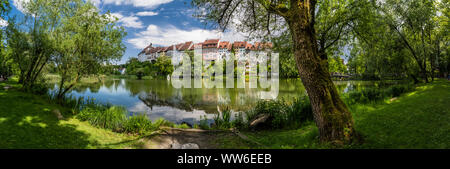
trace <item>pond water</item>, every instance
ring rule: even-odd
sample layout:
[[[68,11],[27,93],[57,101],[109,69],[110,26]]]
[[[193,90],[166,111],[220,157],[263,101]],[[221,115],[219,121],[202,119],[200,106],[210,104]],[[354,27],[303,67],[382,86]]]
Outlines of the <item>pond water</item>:
[[[191,124],[198,123],[201,117],[206,116],[208,119],[212,119],[222,105],[227,105],[235,112],[246,110],[254,106],[257,101],[261,100],[261,92],[271,93],[269,89],[255,88],[250,88],[248,85],[244,88],[185,88],[179,89],[173,87],[171,81],[164,79],[144,80],[122,79],[114,79],[95,84],[82,84],[77,87],[69,94],[76,97],[83,97],[93,99],[97,102],[107,104],[117,105],[126,107],[129,112],[134,113],[144,113],[152,120],[156,120],[162,118],[175,123],[187,122]],[[273,93],[274,99],[281,99],[290,100],[296,97],[307,95],[300,79],[280,79],[278,92]],[[339,92],[346,92],[366,87],[376,86],[376,82],[360,81],[334,81]]]

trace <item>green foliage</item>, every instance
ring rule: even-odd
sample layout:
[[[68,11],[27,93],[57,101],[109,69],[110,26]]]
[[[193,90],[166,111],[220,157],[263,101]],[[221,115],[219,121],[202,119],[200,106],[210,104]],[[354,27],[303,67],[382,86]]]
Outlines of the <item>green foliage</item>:
[[[394,85],[384,89],[374,88],[367,88],[357,91],[352,91],[343,95],[344,101],[349,105],[351,105],[359,103],[368,103],[375,102],[383,100],[387,98],[397,97],[404,93],[414,90],[414,86],[409,84],[403,84],[401,85]]]
[[[394,85],[396,86],[392,86],[388,88],[385,92],[387,96],[393,97],[397,97],[404,93],[409,92],[414,90],[414,86],[412,85]]]
[[[160,126],[166,126],[175,127],[175,125],[163,119],[159,119],[153,123],[145,114],[131,115],[133,116],[128,117],[125,115],[129,112],[125,108],[121,107],[114,106],[110,107],[108,106],[97,105],[95,106],[88,106],[84,108],[76,115],[77,119],[83,121],[87,121],[91,124],[95,126],[111,130],[117,132],[122,132],[136,134],[143,134],[154,131],[158,130]]]
[[[123,130],[124,125],[126,121],[126,109],[122,107],[111,107],[107,109],[102,111],[103,110],[95,110],[89,109],[93,112],[89,112],[92,114],[90,119],[89,117],[88,122],[95,126],[96,126],[118,132]]]
[[[56,37],[55,53],[53,61],[56,65],[57,71],[61,77],[59,85],[58,97],[62,99],[66,93],[70,91],[82,78],[91,75],[95,75],[101,72],[104,64],[121,58],[125,49],[122,40],[126,34],[123,27],[116,27],[117,20],[111,19],[112,15],[108,13],[106,14],[101,14],[97,12],[98,9],[90,3],[78,0],[70,2],[68,1],[59,4],[58,8],[62,8],[73,5],[74,7],[69,10],[56,10],[56,15],[63,16],[60,24],[56,27],[57,31],[52,35]]]
[[[200,117],[200,122],[199,120],[198,128],[203,129],[205,130],[210,129],[210,124],[209,126],[208,120],[205,114],[204,116]]]
[[[232,122],[232,126],[238,128],[242,129],[247,127],[244,119],[244,114],[243,112],[239,112],[235,114],[235,117],[233,121]]]
[[[288,110],[287,117],[287,122],[286,126],[291,126],[291,128],[295,128],[301,126],[307,121],[311,121],[313,118],[313,114],[311,105],[309,99],[305,96],[306,97],[295,98],[291,106],[290,105]]]
[[[161,54],[161,55],[155,62],[151,62],[147,61],[141,62],[136,58],[132,58],[127,62],[125,66],[126,66],[127,74],[130,75],[136,75],[138,79],[142,79],[143,76],[149,76],[153,77],[160,76],[165,77],[173,73],[174,69],[170,58],[163,54]]]
[[[347,68],[344,63],[344,60],[342,59],[338,56],[333,56],[335,57],[328,58],[329,70],[329,72],[346,73],[347,73]]]
[[[172,126],[174,127],[173,128],[187,129],[188,129],[192,128],[186,124],[176,124]]]
[[[138,115],[134,115],[128,118],[128,119],[125,123],[123,128],[124,130],[124,132],[133,133],[137,133],[142,134],[146,132],[147,131],[152,131],[158,128],[160,126],[154,126],[147,116],[144,114],[140,114]],[[154,123],[157,124],[159,123]]]
[[[49,2],[39,0],[35,1],[32,1],[26,5],[27,10],[37,13],[33,16],[29,13],[27,13],[24,20],[18,23],[15,22],[13,18],[9,20],[6,30],[8,49],[9,54],[18,70],[19,77],[19,81],[22,85],[22,88],[26,91],[30,91],[34,86],[37,83],[41,80],[43,69],[49,61],[53,52],[53,46],[54,42],[47,30],[53,30],[54,27],[52,26],[55,21],[52,21],[49,17],[39,12],[43,12],[42,6],[48,5]],[[34,22],[27,22],[34,18],[36,18]]]
[[[217,113],[214,117],[214,127],[212,128],[223,129],[228,129],[234,127],[232,126],[233,122],[231,120],[231,116],[232,110],[227,106],[225,106],[223,110],[218,114]]]
[[[174,68],[171,62],[171,59],[165,55],[161,55],[156,61],[155,66],[156,67],[158,71],[158,75],[162,76],[166,76],[172,74],[174,70]]]
[[[0,148],[3,149],[107,149],[142,148],[137,143],[137,136],[127,134],[117,133],[108,130],[95,127],[86,122],[81,122],[80,120],[73,118],[70,109],[57,104],[53,101],[49,100],[44,96],[32,94],[18,90],[22,86],[17,83],[16,78],[12,78],[7,82],[0,82]],[[64,117],[62,120],[58,119],[52,111],[59,110]],[[7,91],[2,89],[6,85],[14,87]]]
[[[269,115],[268,122],[268,126],[263,126],[269,129],[296,128],[303,126],[307,121],[311,121],[313,119],[312,112],[312,108],[309,101],[308,97],[302,97],[300,98],[295,98],[292,102],[288,102],[283,99],[279,100],[259,101],[254,108],[245,112],[240,112],[235,114],[235,118],[231,121],[231,110],[225,109],[221,114],[214,117],[214,127],[221,129],[226,129],[234,127],[242,129],[248,129],[251,122],[262,115]]]
[[[35,94],[39,95],[43,95],[47,94],[48,90],[48,85],[42,82],[40,83],[35,84],[33,88],[29,89],[29,92]]]

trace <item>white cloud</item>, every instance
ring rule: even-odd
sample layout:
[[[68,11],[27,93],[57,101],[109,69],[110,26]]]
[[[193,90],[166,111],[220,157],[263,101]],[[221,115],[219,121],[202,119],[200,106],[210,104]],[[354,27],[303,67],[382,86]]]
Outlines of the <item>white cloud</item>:
[[[13,0],[13,3],[16,8],[23,13],[27,12],[25,10],[24,4],[28,3],[30,0]]]
[[[219,38],[224,41],[234,41],[243,40],[246,38],[243,34],[233,31],[229,31],[224,33],[219,31],[213,30],[208,30],[196,28],[189,30],[185,30],[179,29],[173,26],[169,26],[164,28],[162,28],[156,25],[149,25],[146,30],[141,32],[137,33],[135,38],[130,38],[127,42],[131,44],[138,49],[142,49],[146,47],[150,43],[157,45],[169,46],[171,45],[188,41],[193,41],[197,43],[202,42],[207,39],[215,38]]]
[[[144,12],[139,12],[135,15],[140,16],[152,16],[159,15],[157,14],[159,13],[150,11],[146,11]]]
[[[101,0],[87,0],[90,1],[94,6],[99,7],[100,3],[101,5]]]
[[[8,22],[2,18],[0,18],[0,27],[4,27],[8,26]]]
[[[133,16],[124,16],[120,13],[111,13],[111,15],[116,17],[120,20],[117,21],[122,24],[122,26],[126,27],[135,28],[144,28],[143,24],[139,19],[139,17]]]
[[[160,5],[172,2],[174,0],[103,0],[103,3],[106,4],[123,5],[132,5],[136,7],[151,8],[155,8]]]

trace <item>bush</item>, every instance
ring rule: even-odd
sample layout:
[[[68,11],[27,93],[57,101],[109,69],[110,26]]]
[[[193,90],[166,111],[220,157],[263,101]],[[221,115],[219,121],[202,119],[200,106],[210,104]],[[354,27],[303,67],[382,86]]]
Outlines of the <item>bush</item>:
[[[207,117],[206,116],[205,114],[203,117],[200,117],[200,122],[199,120],[198,128],[203,129],[205,130],[210,129],[210,128]]]
[[[397,85],[395,86],[389,87],[386,92],[387,95],[393,97],[397,97],[404,93],[408,92],[413,90],[413,86],[409,85]]]
[[[224,108],[224,109],[220,114],[216,114],[214,117],[215,128],[222,129],[228,129],[232,127],[231,116],[231,110],[228,106]]]
[[[396,85],[390,87],[386,89],[367,88],[360,91],[353,91],[343,95],[343,98],[346,103],[352,105],[350,104],[363,103],[367,103],[373,101],[377,101],[382,100],[389,97],[397,97],[404,93],[411,91],[414,89],[412,85]]]
[[[48,89],[49,87],[43,83],[38,83],[34,85],[33,86],[33,87],[29,89],[31,93],[38,95],[45,95],[48,91]]]
[[[87,121],[91,124],[95,126],[107,129],[110,129],[117,132],[123,131],[123,127],[126,122],[127,118],[125,113],[127,112],[125,108],[121,107],[111,107],[107,109],[105,109],[85,108],[76,116],[79,120],[83,121]]]
[[[250,123],[260,116],[266,114],[270,116],[267,120],[267,124],[263,127],[267,127],[272,129],[291,128],[296,128],[300,127],[308,121],[312,120],[313,118],[312,108],[309,99],[306,97],[302,97],[300,98],[295,98],[293,102],[287,102],[283,99],[279,100],[259,101],[254,108],[244,113],[247,117],[245,122],[242,114],[237,115],[235,120],[233,122],[234,126],[240,128],[245,128],[249,127]]]
[[[160,127],[160,126],[173,127],[175,124],[166,120],[162,118],[159,118],[159,119],[155,121],[153,125],[155,128],[156,129]]]
[[[384,92],[382,90],[373,88],[367,88],[369,89],[362,90],[362,94],[370,101],[375,101],[380,100],[384,98]]]
[[[138,114],[140,115],[136,115],[129,117],[125,124],[123,128],[124,130],[124,132],[133,133],[137,133],[141,134],[146,132],[155,130],[155,128],[159,128],[159,126],[154,126],[152,123],[145,114]]]
[[[192,128],[186,124],[180,124],[178,125],[174,125],[173,128],[187,129],[188,129]]]
[[[296,98],[293,103],[289,108],[287,114],[287,121],[288,121],[287,125],[291,125],[292,127],[296,127],[301,125],[305,122],[311,120],[313,120],[313,113],[311,104],[308,98],[306,97],[302,97],[304,98]]]
[[[243,113],[242,112],[238,112],[240,113],[235,114],[235,118],[232,122],[232,126],[238,128],[245,128],[246,126],[244,119]]]
[[[98,111],[100,110],[89,108],[85,108],[76,115],[76,118],[82,121],[87,121],[91,119],[96,115],[94,114],[97,114],[102,113]]]

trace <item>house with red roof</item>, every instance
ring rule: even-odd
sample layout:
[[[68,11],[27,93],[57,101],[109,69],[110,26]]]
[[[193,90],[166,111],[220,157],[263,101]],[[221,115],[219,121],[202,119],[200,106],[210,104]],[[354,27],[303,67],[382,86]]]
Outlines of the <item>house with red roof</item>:
[[[232,43],[228,41],[220,41],[220,39],[208,39],[203,42],[199,43],[195,43],[191,41],[177,44],[165,47],[153,47],[151,44],[142,50],[138,55],[138,57],[141,62],[146,61],[154,61],[158,58],[163,54],[164,54],[172,59],[173,64],[177,64],[181,62],[183,55],[185,51],[192,51],[196,49],[202,49],[202,56],[203,60],[211,61],[221,59],[228,59],[231,55],[232,51],[234,50],[237,57],[238,58],[242,57],[243,60],[246,55],[252,52],[256,52],[260,51],[269,50],[273,47],[272,43],[255,42],[254,44],[244,41],[237,41]]]

